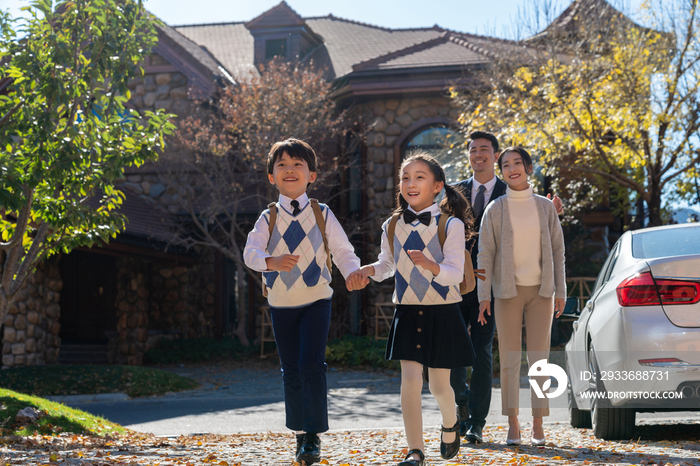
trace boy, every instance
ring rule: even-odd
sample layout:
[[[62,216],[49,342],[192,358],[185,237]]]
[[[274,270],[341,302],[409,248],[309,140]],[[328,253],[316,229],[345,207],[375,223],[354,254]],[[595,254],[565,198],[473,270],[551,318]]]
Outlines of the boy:
[[[320,440],[317,434],[328,430],[327,397],[325,350],[330,322],[332,289],[330,285],[331,272],[325,245],[325,241],[334,261],[345,278],[360,267],[360,261],[341,226],[329,208],[322,204],[313,205],[306,193],[307,186],[316,180],[316,154],[306,142],[291,138],[274,144],[269,152],[267,164],[269,182],[276,186],[280,194],[278,202],[262,213],[248,237],[244,252],[244,259],[247,266],[254,270],[263,272],[263,286],[267,288],[272,324],[283,373],[286,417],[286,426],[297,433],[296,462],[310,464],[320,461]],[[321,215],[325,223],[325,232],[321,232],[317,215]],[[271,230],[270,220],[272,208],[274,223]]]

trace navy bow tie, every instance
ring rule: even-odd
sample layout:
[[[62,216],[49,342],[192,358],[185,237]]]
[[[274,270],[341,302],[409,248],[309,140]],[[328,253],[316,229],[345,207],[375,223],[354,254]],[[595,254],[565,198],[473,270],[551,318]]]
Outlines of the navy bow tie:
[[[415,221],[416,219],[426,226],[429,226],[432,216],[431,212],[424,212],[420,214],[417,214],[409,210],[404,210],[404,219],[405,223],[409,224]]]

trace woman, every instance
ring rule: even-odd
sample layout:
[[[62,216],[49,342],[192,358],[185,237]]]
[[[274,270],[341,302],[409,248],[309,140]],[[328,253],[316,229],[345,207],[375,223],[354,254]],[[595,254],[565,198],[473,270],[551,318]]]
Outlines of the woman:
[[[534,194],[528,179],[533,170],[532,158],[524,148],[510,147],[503,151],[497,162],[508,187],[506,194],[490,204],[485,211],[480,228],[478,268],[485,269],[486,280],[477,287],[480,306],[479,323],[486,323],[484,313],[491,315],[491,289],[495,298],[495,319],[498,336],[501,373],[502,414],[508,417],[509,427],[507,445],[520,445],[521,437],[518,419],[519,407],[519,389],[523,315],[526,323],[526,342],[529,366],[549,355],[552,318],[555,313],[558,318],[564,310],[566,295],[563,234],[554,204],[547,198]],[[533,423],[530,443],[542,446],[545,442],[542,417],[549,415],[548,398],[540,399],[531,391]],[[546,377],[536,382],[542,387]]]

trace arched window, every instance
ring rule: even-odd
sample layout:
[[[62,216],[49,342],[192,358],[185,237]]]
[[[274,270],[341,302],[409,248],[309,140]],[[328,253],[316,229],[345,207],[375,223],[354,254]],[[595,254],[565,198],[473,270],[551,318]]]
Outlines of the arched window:
[[[404,158],[410,156],[411,152],[418,150],[424,151],[436,158],[445,171],[447,182],[451,184],[466,178],[469,173],[468,153],[464,144],[464,139],[456,130],[443,126],[437,126],[424,129],[411,138],[405,146],[403,154]]]

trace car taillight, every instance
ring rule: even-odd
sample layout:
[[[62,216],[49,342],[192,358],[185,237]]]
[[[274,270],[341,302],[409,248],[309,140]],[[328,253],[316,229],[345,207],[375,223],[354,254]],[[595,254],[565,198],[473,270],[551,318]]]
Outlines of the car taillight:
[[[700,302],[700,283],[689,281],[677,280],[659,279],[655,280],[649,272],[635,275],[626,279],[620,283],[616,289],[619,304],[624,307],[633,306],[689,304],[694,304]]]

